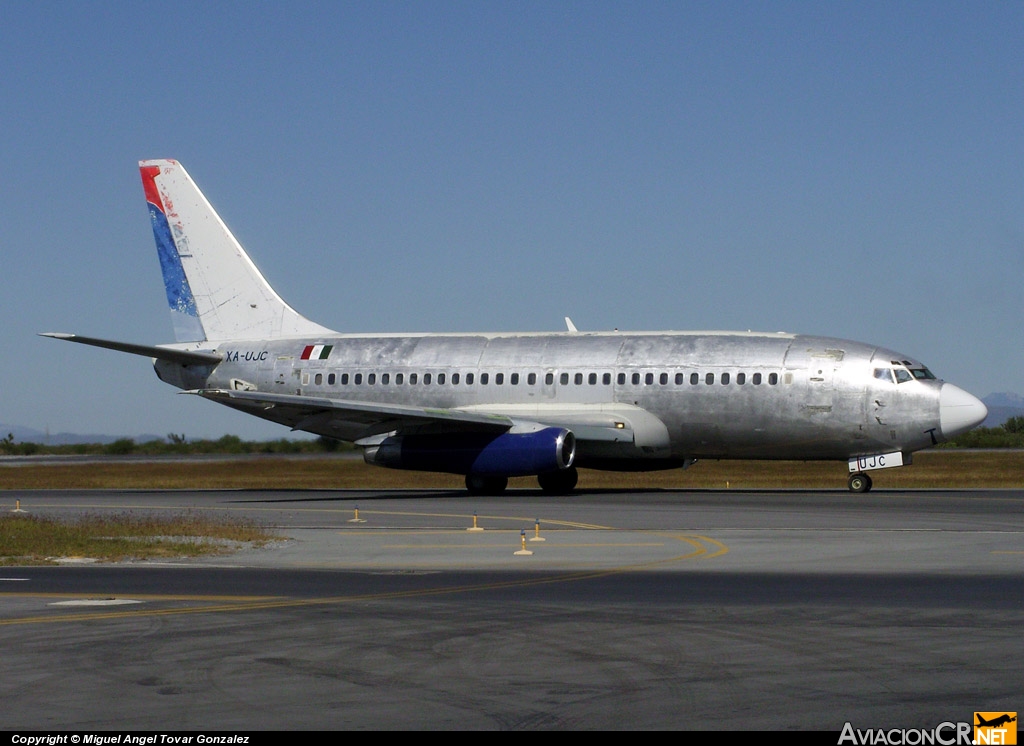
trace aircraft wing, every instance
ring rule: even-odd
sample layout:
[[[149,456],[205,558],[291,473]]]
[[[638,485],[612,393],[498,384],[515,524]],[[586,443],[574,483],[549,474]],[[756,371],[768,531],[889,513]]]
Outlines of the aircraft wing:
[[[346,440],[356,441],[389,432],[414,430],[436,432],[506,432],[518,424],[535,423],[571,429],[578,440],[628,444],[643,447],[661,448],[668,446],[668,431],[662,421],[642,408],[625,404],[542,404],[522,405],[510,404],[455,408],[438,408],[249,391],[217,389],[188,392],[288,426],[294,429],[326,434]]]
[[[333,435],[345,440],[355,440],[393,431],[419,429],[450,431],[505,432],[515,425],[512,419],[501,414],[361,401],[341,400],[318,397],[231,390],[196,390],[188,392],[264,418],[287,425],[293,429]]]

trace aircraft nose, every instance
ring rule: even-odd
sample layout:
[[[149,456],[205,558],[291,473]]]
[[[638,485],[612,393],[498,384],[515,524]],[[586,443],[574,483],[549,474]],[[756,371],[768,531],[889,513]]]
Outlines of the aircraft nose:
[[[978,425],[987,417],[988,411],[984,403],[971,394],[956,386],[949,383],[944,383],[941,388],[939,401],[940,413],[940,426],[943,436],[948,439],[967,431]]]

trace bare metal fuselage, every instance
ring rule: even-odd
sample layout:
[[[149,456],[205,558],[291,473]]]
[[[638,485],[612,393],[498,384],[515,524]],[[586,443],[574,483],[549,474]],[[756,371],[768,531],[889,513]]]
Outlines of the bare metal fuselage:
[[[214,368],[157,362],[160,378],[186,389],[243,390],[293,396],[499,413],[528,421],[573,427],[578,439],[576,465],[597,468],[653,468],[676,465],[695,458],[840,459],[895,451],[912,452],[943,440],[939,407],[941,382],[933,380],[881,381],[871,374],[876,367],[910,360],[894,351],[840,339],[784,334],[693,332],[627,333],[569,333],[545,334],[490,334],[387,336],[349,335],[310,340],[284,339],[223,345],[215,349],[225,360]],[[285,406],[253,408],[245,405],[238,407],[278,423],[353,442],[385,432],[387,427],[330,415],[301,422]],[[323,360],[301,360],[301,353],[309,342],[330,345],[330,356]]]

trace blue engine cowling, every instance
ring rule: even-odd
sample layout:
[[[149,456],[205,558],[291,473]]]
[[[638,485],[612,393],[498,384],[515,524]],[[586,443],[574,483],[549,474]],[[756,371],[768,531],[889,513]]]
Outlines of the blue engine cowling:
[[[525,476],[566,469],[572,466],[575,456],[575,437],[572,432],[563,428],[549,427],[532,432],[491,434],[485,433],[455,433],[431,435],[410,435],[392,436],[364,450],[364,459],[370,464],[392,468],[453,473],[504,476]]]

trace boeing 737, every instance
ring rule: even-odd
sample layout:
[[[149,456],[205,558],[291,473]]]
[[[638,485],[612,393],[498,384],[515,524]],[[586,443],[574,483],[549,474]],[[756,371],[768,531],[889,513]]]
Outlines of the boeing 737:
[[[144,345],[59,333],[43,335],[152,358],[158,378],[185,391],[294,429],[355,443],[371,465],[463,475],[471,493],[499,494],[512,476],[536,476],[543,491],[562,495],[576,488],[578,468],[635,471],[688,467],[700,459],[833,460],[848,463],[848,489],[863,493],[872,487],[869,471],[909,464],[913,452],[941,443],[978,425],[987,415],[985,404],[957,386],[937,379],[924,364],[905,354],[873,345],[833,338],[782,333],[722,332],[581,332],[566,318],[567,331],[551,333],[342,334],[308,320],[290,307],[272,288],[181,165],[170,159],[139,163],[176,340],[174,344]]]

